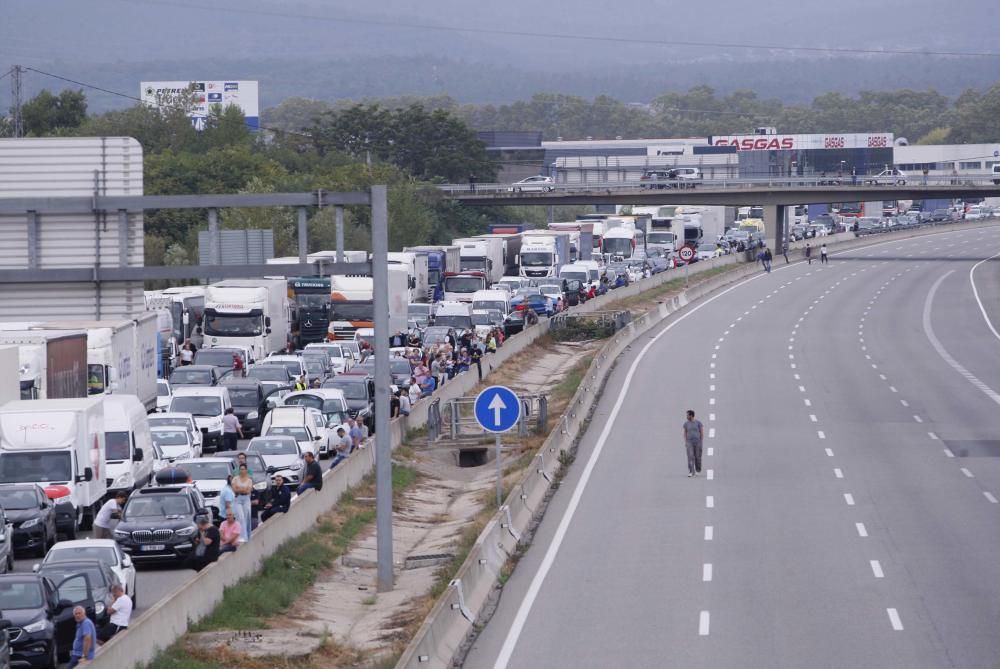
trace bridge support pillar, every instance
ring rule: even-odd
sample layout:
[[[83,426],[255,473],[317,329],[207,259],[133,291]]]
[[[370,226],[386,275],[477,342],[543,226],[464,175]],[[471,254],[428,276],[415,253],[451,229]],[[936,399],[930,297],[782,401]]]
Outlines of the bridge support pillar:
[[[785,238],[786,216],[786,205],[768,205],[763,207],[763,214],[765,229],[765,237],[769,241],[773,256],[781,255],[782,247]]]

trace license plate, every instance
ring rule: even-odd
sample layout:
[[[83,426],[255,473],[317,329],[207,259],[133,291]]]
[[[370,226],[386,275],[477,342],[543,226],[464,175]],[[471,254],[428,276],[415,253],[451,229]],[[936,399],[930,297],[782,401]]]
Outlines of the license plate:
[[[148,545],[144,545],[140,546],[140,550],[144,552],[149,551],[161,551],[165,549],[165,545],[161,544],[152,544]]]

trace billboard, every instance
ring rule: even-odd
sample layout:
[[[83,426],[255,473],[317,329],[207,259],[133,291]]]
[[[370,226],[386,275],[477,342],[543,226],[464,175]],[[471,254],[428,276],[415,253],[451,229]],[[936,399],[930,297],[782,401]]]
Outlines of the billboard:
[[[195,128],[202,129],[211,105],[220,105],[224,107],[232,104],[241,109],[245,116],[247,125],[254,129],[259,129],[259,110],[258,81],[158,81],[156,82],[141,82],[140,95],[143,102],[152,106],[168,106],[187,102],[188,95],[191,106],[190,115]]]
[[[891,148],[893,144],[893,133],[834,133],[830,134],[755,135],[714,136],[710,139],[713,146],[731,146],[740,151],[810,150],[823,149],[831,150],[848,149]]]

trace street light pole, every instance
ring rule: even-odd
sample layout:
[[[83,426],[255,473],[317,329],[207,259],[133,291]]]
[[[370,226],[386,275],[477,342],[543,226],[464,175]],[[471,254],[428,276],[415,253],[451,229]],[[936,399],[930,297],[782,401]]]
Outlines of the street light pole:
[[[377,592],[390,592],[394,586],[393,563],[392,512],[392,477],[391,446],[389,428],[389,390],[390,373],[388,349],[390,337],[389,328],[388,279],[388,233],[387,188],[384,184],[371,187],[372,237],[372,266],[373,288],[375,370],[375,457],[376,489]]]

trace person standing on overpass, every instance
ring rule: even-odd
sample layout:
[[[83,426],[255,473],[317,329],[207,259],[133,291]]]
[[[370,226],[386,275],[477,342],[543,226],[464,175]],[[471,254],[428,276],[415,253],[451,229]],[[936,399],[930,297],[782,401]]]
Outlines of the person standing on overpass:
[[[825,243],[823,243],[820,249],[820,253],[821,263],[822,264],[828,263],[828,254],[827,247]]]
[[[696,476],[701,470],[702,449],[703,435],[703,424],[695,418],[695,412],[689,409],[686,414],[687,419],[683,425],[683,433],[685,442],[689,472],[688,477]]]

